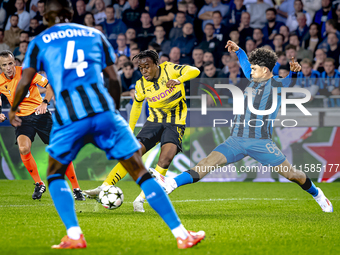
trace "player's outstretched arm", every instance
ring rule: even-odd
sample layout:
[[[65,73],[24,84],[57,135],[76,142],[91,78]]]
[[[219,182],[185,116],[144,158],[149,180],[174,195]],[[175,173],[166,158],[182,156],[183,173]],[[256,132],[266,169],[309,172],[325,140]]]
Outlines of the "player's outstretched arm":
[[[13,104],[9,113],[9,117],[10,121],[13,126],[20,126],[21,124],[21,119],[16,116],[16,112],[18,111],[18,107],[25,97],[29,89],[31,82],[34,77],[36,73],[35,69],[31,67],[24,69],[22,73],[22,77],[20,81],[17,86],[14,99]]]
[[[166,85],[168,87],[173,87],[180,84],[192,79],[196,78],[200,73],[200,71],[198,68],[188,65],[186,65],[181,68],[183,69],[179,69],[179,74],[177,70],[170,70],[169,74],[170,73],[179,78],[175,79],[177,78],[171,79],[169,80]]]
[[[251,78],[251,65],[245,52],[234,42],[229,40],[226,45],[225,48],[228,48],[228,52],[235,52],[238,58],[243,72],[249,81]]]
[[[121,89],[121,87],[116,70],[115,71],[114,65],[109,65],[111,66],[108,66],[103,70],[106,77],[109,77],[109,88],[108,90],[111,96],[114,100],[115,101],[116,109],[119,110],[120,108]]]

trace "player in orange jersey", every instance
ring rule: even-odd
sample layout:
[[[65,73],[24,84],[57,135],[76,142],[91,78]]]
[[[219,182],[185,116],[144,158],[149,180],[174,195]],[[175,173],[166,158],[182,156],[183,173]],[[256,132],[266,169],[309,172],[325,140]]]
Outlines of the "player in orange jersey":
[[[47,106],[53,95],[53,91],[46,78],[37,73],[32,81],[32,82],[28,92],[20,105],[20,110],[17,114],[22,121],[22,125],[15,128],[16,138],[21,158],[25,166],[35,182],[35,189],[32,198],[35,199],[40,199],[42,195],[46,190],[46,186],[42,181],[39,175],[36,163],[31,153],[31,146],[36,134],[36,132],[45,144],[49,144],[49,139],[52,126],[52,121],[51,114],[47,108]],[[0,51],[0,67],[2,71],[0,78],[0,92],[6,96],[10,104],[12,105],[14,99],[14,95],[17,85],[21,78],[22,68],[18,66],[15,66],[15,60],[11,51]],[[71,162],[67,169],[66,174],[71,182],[73,189],[73,193],[76,200],[85,200],[79,186],[72,162]],[[47,90],[45,98],[43,100],[36,84],[46,88]],[[0,114],[0,122],[3,122],[6,118],[4,114]]]

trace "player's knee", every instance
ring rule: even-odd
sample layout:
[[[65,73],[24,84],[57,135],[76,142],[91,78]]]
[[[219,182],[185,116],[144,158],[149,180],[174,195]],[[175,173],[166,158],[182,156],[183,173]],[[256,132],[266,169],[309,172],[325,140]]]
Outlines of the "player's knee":
[[[29,149],[32,149],[28,146],[19,146],[19,151],[21,155],[25,155],[29,154],[31,150]]]

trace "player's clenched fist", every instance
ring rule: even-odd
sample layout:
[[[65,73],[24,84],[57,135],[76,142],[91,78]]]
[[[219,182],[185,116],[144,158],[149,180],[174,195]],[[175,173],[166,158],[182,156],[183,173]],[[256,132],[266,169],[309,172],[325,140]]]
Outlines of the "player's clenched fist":
[[[228,48],[228,52],[237,52],[235,51],[239,50],[239,46],[234,42],[229,40],[226,45],[225,48]]]
[[[294,72],[298,72],[301,71],[301,67],[297,61],[296,63],[293,56],[291,59],[290,66],[290,70]]]
[[[169,88],[171,88],[177,85],[181,84],[182,83],[178,80],[176,79],[172,79],[170,80],[166,83],[166,86]]]

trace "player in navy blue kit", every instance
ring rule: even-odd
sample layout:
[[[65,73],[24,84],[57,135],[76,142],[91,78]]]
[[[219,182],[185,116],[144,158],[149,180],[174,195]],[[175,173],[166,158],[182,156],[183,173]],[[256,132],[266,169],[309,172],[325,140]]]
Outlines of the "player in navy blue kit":
[[[22,122],[15,115],[21,102],[26,94],[32,79],[36,72],[41,70],[45,71],[55,94],[56,108],[53,118],[53,126],[47,150],[49,154],[48,179],[50,193],[57,211],[67,229],[67,234],[62,240],[60,244],[51,247],[58,249],[71,249],[86,248],[86,242],[79,226],[75,212],[73,199],[64,177],[66,169],[70,162],[75,159],[80,149],[90,142],[105,151],[108,159],[118,159],[144,192],[149,204],[162,218],[167,224],[177,240],[178,247],[182,249],[189,248],[195,245],[205,237],[205,233],[201,231],[196,233],[185,229],[177,216],[171,203],[163,189],[151,176],[146,170],[141,159],[140,145],[126,122],[115,108],[119,109],[120,93],[120,86],[113,65],[115,58],[113,49],[101,32],[95,29],[75,24],[68,24],[73,14],[71,3],[67,0],[51,0],[46,2],[46,12],[44,16],[50,27],[30,42],[23,65],[22,78],[17,87],[14,101],[9,116],[12,125],[19,126]],[[101,74],[102,70],[110,79],[109,89],[110,94],[104,86]],[[110,98],[111,93],[116,103]]]
[[[215,148],[207,157],[202,160],[193,168],[181,174],[174,178],[165,178],[159,175],[157,171],[150,169],[151,173],[157,178],[160,184],[164,187],[168,194],[178,187],[187,184],[193,183],[198,181],[206,175],[214,167],[239,161],[245,157],[250,156],[265,166],[271,166],[277,172],[286,178],[296,183],[313,196],[324,212],[332,212],[333,208],[331,203],[324,195],[320,188],[316,188],[312,181],[308,178],[304,172],[296,170],[288,161],[283,154],[271,139],[272,129],[271,121],[265,121],[271,119],[275,119],[281,103],[280,94],[278,97],[278,104],[276,109],[271,115],[257,115],[253,113],[248,109],[246,96],[250,96],[244,93],[246,111],[244,115],[235,115],[231,135],[226,141]],[[253,107],[258,110],[267,110],[271,108],[272,104],[272,99],[273,87],[276,87],[280,93],[282,87],[288,87],[291,82],[292,72],[301,71],[301,66],[293,60],[290,64],[291,73],[284,79],[277,76],[273,76],[272,70],[277,60],[277,56],[273,51],[262,48],[254,50],[250,55],[248,60],[246,53],[233,42],[229,40],[226,46],[229,52],[236,52],[243,72],[250,82],[248,87],[252,88],[252,97]],[[247,124],[249,120],[256,120],[256,123],[251,126]],[[257,121],[264,123],[262,126],[258,125]]]

